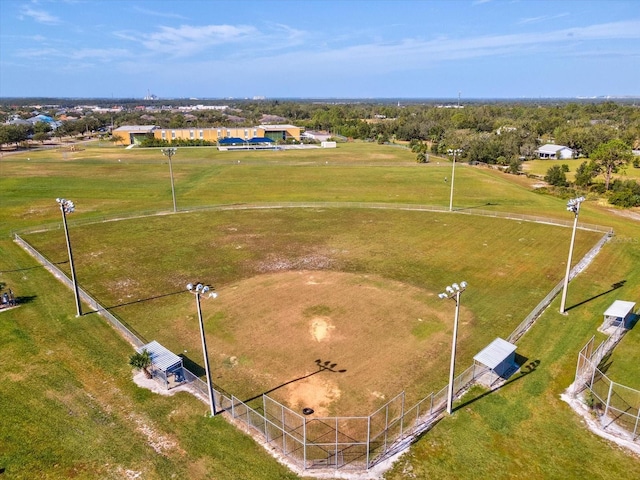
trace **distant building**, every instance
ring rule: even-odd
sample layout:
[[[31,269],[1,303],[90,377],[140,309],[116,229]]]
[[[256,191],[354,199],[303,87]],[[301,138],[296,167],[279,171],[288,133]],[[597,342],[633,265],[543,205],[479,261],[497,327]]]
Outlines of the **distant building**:
[[[268,138],[275,142],[293,139],[300,141],[301,133],[301,128],[293,125],[263,125],[251,127],[214,127],[200,128],[196,127],[180,128],[163,128],[153,125],[139,125],[137,126],[123,126],[116,128],[113,132],[121,137],[124,145],[140,144],[141,140],[150,135],[157,139],[165,140],[170,143],[177,140],[201,140],[216,143],[221,139],[230,138],[239,138],[245,141],[255,138]]]
[[[329,132],[323,131],[306,130],[301,136],[305,138],[322,142],[329,140],[332,136]]]
[[[569,159],[574,158],[574,152],[571,148],[564,146],[552,144],[545,144],[536,150],[535,152],[540,159]]]
[[[154,125],[144,125],[140,126],[122,126],[117,128],[113,130],[113,135],[121,136],[123,145],[139,144],[144,138],[146,138],[149,134],[153,134],[154,130],[158,128]]]

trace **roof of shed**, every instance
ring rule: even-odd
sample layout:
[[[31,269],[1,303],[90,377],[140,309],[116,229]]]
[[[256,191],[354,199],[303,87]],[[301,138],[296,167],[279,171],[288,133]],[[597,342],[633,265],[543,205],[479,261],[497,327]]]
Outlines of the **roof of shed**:
[[[560,145],[550,144],[545,144],[537,149],[538,152],[549,153],[555,153],[559,150],[565,149],[569,149],[569,147]]]
[[[491,369],[495,369],[499,365],[515,351],[517,346],[500,338],[496,338],[493,342],[486,347],[474,357],[474,360],[486,366]]]
[[[140,354],[143,350],[147,350],[150,354],[152,363],[161,371],[166,372],[175,366],[182,363],[182,358],[172,352],[154,340],[151,342],[137,349]]]
[[[635,302],[628,301],[616,300],[611,305],[604,313],[604,316],[611,317],[625,318],[630,312],[632,312],[635,306]]]
[[[123,131],[135,133],[147,133],[152,131],[157,128],[155,125],[124,125],[114,129],[114,132],[123,132]]]

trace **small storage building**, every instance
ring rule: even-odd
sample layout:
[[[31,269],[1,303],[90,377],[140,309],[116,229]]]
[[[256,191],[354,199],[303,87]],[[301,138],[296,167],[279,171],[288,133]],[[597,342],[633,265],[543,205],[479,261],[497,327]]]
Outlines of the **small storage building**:
[[[574,152],[571,148],[561,145],[550,144],[546,144],[538,148],[536,151],[535,151],[540,159],[570,159],[574,157]]]
[[[149,370],[155,380],[161,383],[168,389],[176,386],[184,382],[183,365],[183,359],[160,344],[156,341],[153,341],[137,349],[137,353],[142,353],[143,350],[147,350],[150,355],[152,364]]]
[[[515,361],[515,351],[517,347],[509,342],[500,338],[497,338],[474,357],[474,362],[489,369],[494,376],[491,382],[501,379],[507,379],[511,374],[517,370],[518,366]]]
[[[612,327],[616,328],[621,327],[627,329],[631,328],[631,325],[635,317],[634,312],[635,302],[628,301],[616,300],[610,306],[604,313],[604,321],[601,329],[605,330]]]

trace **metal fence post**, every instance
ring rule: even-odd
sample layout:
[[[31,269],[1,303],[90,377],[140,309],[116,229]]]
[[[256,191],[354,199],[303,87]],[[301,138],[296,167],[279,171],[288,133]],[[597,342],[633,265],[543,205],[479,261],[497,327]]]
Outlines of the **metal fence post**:
[[[306,431],[307,419],[305,416],[303,419],[303,470],[307,470],[307,446]]]
[[[604,414],[605,418],[607,416],[609,408],[614,382],[609,379],[610,383],[609,391],[608,393],[605,411]]]
[[[370,467],[370,445],[371,423],[371,416],[367,416],[367,444],[366,465],[367,471]]]

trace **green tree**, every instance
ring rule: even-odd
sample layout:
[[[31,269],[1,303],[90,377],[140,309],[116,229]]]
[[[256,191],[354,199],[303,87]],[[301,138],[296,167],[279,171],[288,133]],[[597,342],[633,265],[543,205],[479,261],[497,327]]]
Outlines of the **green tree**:
[[[129,361],[129,365],[137,369],[142,370],[147,378],[152,378],[152,376],[148,369],[152,364],[150,352],[143,348],[142,352],[137,352],[130,356]]]
[[[509,163],[506,172],[512,174],[518,175],[521,173],[522,169],[522,161],[518,159],[512,159]]]
[[[575,182],[576,186],[585,187],[589,186],[592,182],[595,177],[598,173],[598,168],[594,161],[592,160],[588,162],[586,161],[582,162],[576,170],[575,177]]]
[[[611,175],[618,172],[620,168],[628,164],[634,156],[630,147],[618,138],[599,145],[592,153],[591,158],[596,164],[600,172],[604,173],[605,177],[605,190],[609,190]]]
[[[548,169],[548,170],[544,180],[551,185],[558,186],[567,186],[568,184],[566,177],[566,175],[561,166],[555,165]]]
[[[33,136],[33,140],[38,141],[41,143],[45,142],[44,141],[49,139],[50,137],[49,133],[43,132],[36,132]]]
[[[36,123],[35,124],[33,128],[34,132],[34,134],[43,133],[47,133],[45,134],[51,133],[52,129],[51,125],[47,122],[40,121]]]
[[[112,134],[109,140],[115,144],[116,144],[120,143],[124,141],[124,137],[118,134]]]

